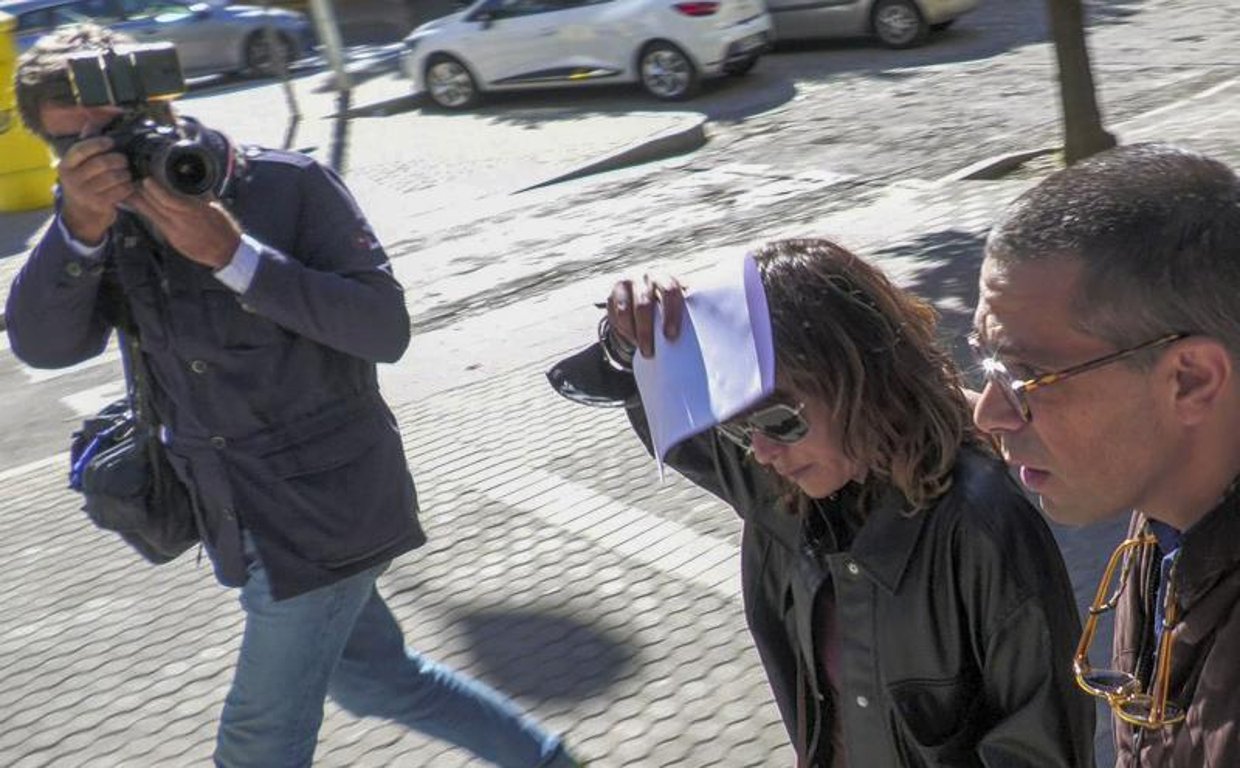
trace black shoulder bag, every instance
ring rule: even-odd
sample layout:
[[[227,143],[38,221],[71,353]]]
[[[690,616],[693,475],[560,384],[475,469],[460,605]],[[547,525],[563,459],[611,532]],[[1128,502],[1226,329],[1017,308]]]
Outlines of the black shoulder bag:
[[[127,394],[84,422],[71,438],[69,487],[83,494],[84,510],[97,527],[116,532],[145,559],[154,564],[168,563],[200,540],[193,499],[168,462],[153,414],[150,382],[137,334],[127,303],[116,286],[112,303],[119,317],[117,324]]]

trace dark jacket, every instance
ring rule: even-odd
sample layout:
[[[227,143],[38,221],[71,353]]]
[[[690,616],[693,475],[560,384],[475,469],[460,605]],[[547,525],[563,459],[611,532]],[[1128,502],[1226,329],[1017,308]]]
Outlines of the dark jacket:
[[[910,516],[901,496],[890,490],[870,509],[850,548],[842,550],[830,534],[810,540],[802,519],[788,511],[769,473],[712,430],[675,447],[667,463],[735,508],[743,520],[742,581],[747,619],[789,734],[814,766],[832,767],[831,726],[840,717],[848,766],[859,768],[898,766],[986,766],[1004,768],[1093,765],[1094,703],[1074,686],[1070,662],[1081,630],[1070,585],[1058,548],[1043,520],[1012,482],[1002,463],[971,449],[962,450],[950,490],[929,509]],[[815,599],[821,589],[833,589],[840,644],[841,696],[832,701],[819,662]],[[598,390],[627,391],[604,366],[585,365],[589,372],[577,378],[562,364],[549,375],[562,393],[572,396]],[[642,441],[649,443],[641,405],[630,398],[629,416]]]
[[[31,366],[53,368],[76,364],[104,351],[116,320],[104,300],[109,285],[120,285],[135,321],[153,383],[155,412],[163,425],[170,460],[201,501],[203,536],[221,582],[237,586],[246,580],[239,529],[252,531],[278,599],[320,587],[421,545],[426,540],[416,517],[417,503],[395,419],[378,393],[375,362],[398,360],[409,342],[410,328],[402,290],[361,211],[335,173],[300,154],[254,148],[232,154],[237,163],[224,197],[246,232],[262,244],[259,265],[249,289],[240,296],[218,281],[209,270],[156,242],[134,216],[124,213],[110,232],[104,259],[83,259],[71,250],[54,221],[15,280],[6,308],[12,351]]]
[[[1187,710],[1186,721],[1156,730],[1141,729],[1113,719],[1118,765],[1122,768],[1230,768],[1240,765],[1240,545],[1240,490],[1234,490],[1227,499],[1183,534],[1175,579],[1182,619],[1173,632],[1170,701]],[[1135,671],[1138,658],[1146,658],[1138,675],[1148,691],[1152,656],[1143,652],[1154,643],[1152,619],[1160,552],[1149,552],[1132,566],[1117,609],[1114,645],[1116,669]],[[1139,530],[1145,523],[1144,516],[1134,515],[1131,532]]]

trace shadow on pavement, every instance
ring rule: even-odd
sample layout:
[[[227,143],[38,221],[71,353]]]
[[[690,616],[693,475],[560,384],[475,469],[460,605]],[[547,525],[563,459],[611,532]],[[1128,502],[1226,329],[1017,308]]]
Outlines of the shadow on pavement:
[[[916,261],[910,280],[904,286],[921,297],[934,297],[940,314],[940,333],[959,342],[952,351],[959,353],[968,352],[963,339],[972,326],[972,314],[978,296],[977,281],[982,258],[985,235],[957,229],[949,229],[928,232],[908,241],[876,251],[874,255],[875,260],[880,262],[890,258]]]
[[[598,694],[633,672],[635,652],[626,643],[573,619],[541,612],[490,610],[466,615],[457,625],[465,634],[477,667],[485,678],[510,694],[551,700],[580,701]]]
[[[489,119],[496,123],[525,127],[558,120],[571,120],[603,115],[626,115],[636,112],[659,113],[699,113],[714,121],[741,120],[783,105],[796,95],[795,85],[785,77],[763,72],[760,64],[759,69],[743,78],[718,78],[703,83],[702,93],[692,100],[674,102],[660,101],[644,93],[638,84],[597,85],[570,89],[538,89],[487,93],[481,105],[462,113]],[[348,117],[382,117],[419,110],[427,114],[451,115],[456,113],[437,107],[422,95],[404,95],[355,107]]]
[[[889,50],[870,40],[785,42],[778,44],[773,57],[768,54],[768,61],[786,64],[788,59],[795,59],[799,76],[817,78],[846,73],[871,73],[877,76],[892,70],[908,69],[940,64],[986,59],[1024,46],[1050,41],[1046,1],[1038,0],[992,0],[981,4],[977,10],[963,16],[949,29],[932,34],[924,46],[905,50]],[[1149,0],[1094,0],[1087,4],[1087,24],[1092,27],[1125,23]],[[812,59],[797,54],[814,54]]]
[[[419,95],[408,94],[397,97],[352,107],[345,116],[350,119],[357,118],[368,118],[383,117],[410,112],[424,107],[424,99]],[[338,113],[332,117],[339,117]]]
[[[691,100],[671,102],[658,100],[644,93],[638,84],[592,87],[573,90],[560,89],[489,94],[486,103],[476,111],[500,124],[527,125],[558,119],[575,119],[589,115],[624,114],[635,112],[696,112],[713,121],[741,120],[778,107],[790,101],[796,94],[795,86],[787,77],[768,72],[761,61],[753,72],[743,77],[724,77],[704,81],[700,94]],[[539,110],[531,114],[523,110]]]
[[[52,211],[50,207],[31,211],[10,213],[0,213],[0,257],[24,253],[30,248],[31,241],[47,221]]]

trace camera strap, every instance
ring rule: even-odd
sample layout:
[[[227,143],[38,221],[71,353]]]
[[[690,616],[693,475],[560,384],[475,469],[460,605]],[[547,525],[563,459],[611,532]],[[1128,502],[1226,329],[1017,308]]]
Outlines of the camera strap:
[[[162,487],[166,479],[161,475],[166,469],[166,463],[159,460],[161,429],[154,411],[154,402],[149,369],[142,349],[138,327],[123,289],[119,285],[118,274],[115,293],[119,295],[114,306],[118,313],[117,321],[118,343],[130,406],[133,412],[136,428],[145,440],[142,444],[149,455],[149,465],[155,487]]]
[[[127,245],[134,237],[153,253],[158,253],[161,247],[153,233],[136,214],[122,212],[117,221],[117,233],[122,245],[113,248],[107,253],[101,295],[112,323],[118,331],[120,352],[129,398],[139,427],[153,437],[158,437],[158,423],[154,415],[149,373],[141,346],[139,329],[121,279],[120,256],[134,249]]]

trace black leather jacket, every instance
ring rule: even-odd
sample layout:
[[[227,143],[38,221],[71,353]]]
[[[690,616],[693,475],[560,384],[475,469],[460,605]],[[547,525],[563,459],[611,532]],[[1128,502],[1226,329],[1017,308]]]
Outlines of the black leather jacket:
[[[747,619],[790,736],[812,766],[834,766],[830,734],[834,718],[841,718],[847,765],[856,768],[899,766],[985,766],[1007,768],[1093,765],[1094,703],[1073,684],[1070,661],[1081,630],[1070,584],[1057,546],[1042,518],[1015,486],[1001,462],[973,449],[962,449],[951,489],[928,510],[908,515],[902,496],[892,490],[880,495],[848,549],[841,549],[829,532],[810,545],[802,519],[787,510],[769,473],[711,430],[674,448],[667,463],[732,506],[743,519],[742,578]],[[597,389],[629,395],[629,417],[642,440],[649,444],[641,405],[615,377],[629,375],[588,364],[586,376],[567,374],[562,365],[549,374],[561,393],[585,401]],[[839,638],[841,695],[833,701],[817,661],[815,599],[821,589],[833,589]]]

